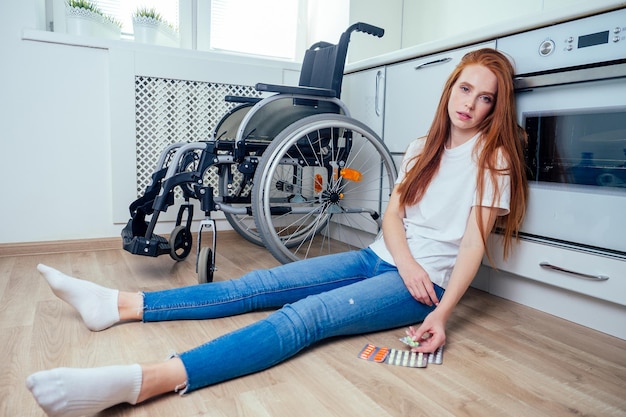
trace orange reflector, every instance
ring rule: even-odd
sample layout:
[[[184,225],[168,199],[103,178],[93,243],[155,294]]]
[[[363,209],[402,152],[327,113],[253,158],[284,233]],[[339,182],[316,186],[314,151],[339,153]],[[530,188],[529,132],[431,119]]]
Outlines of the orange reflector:
[[[315,193],[319,193],[322,192],[323,188],[323,177],[319,174],[315,174],[314,181],[314,191]]]
[[[362,175],[359,171],[349,168],[342,168],[340,172],[341,175],[344,179],[352,181],[357,182],[361,181],[362,177]]]

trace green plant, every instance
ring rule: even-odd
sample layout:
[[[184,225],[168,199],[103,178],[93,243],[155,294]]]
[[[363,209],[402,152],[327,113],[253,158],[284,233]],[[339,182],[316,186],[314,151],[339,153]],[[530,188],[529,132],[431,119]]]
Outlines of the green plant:
[[[103,15],[103,13],[96,3],[92,1],[88,0],[68,0],[67,3],[68,6],[74,8],[80,8],[85,9],[91,11],[100,15]]]
[[[123,22],[122,22],[114,17],[112,16],[103,14],[103,18],[107,21],[114,24],[120,28],[120,30],[123,26]]]
[[[68,0],[67,5],[72,8],[78,8],[88,10],[101,16],[106,21],[117,25],[121,30],[123,23],[114,17],[103,13],[99,7],[94,1],[86,0]]]
[[[139,7],[133,14],[133,18],[143,17],[144,18],[153,19],[156,21],[164,24],[174,31],[177,31],[176,27],[171,23],[165,20],[159,12],[154,8],[143,7]]]
[[[141,7],[134,12],[133,17],[145,17],[154,19],[161,22],[165,22],[163,18],[160,13],[159,14],[155,8]]]

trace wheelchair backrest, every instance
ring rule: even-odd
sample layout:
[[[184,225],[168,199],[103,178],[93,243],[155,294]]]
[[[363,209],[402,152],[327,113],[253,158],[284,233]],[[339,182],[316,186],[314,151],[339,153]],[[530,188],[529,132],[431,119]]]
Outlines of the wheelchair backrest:
[[[341,93],[341,87],[345,63],[345,49],[342,57],[340,44],[336,45],[324,42],[318,42],[312,46],[305,52],[299,82],[300,86],[323,88],[336,91],[335,97],[339,98]]]
[[[364,32],[379,37],[383,36],[385,30],[365,23],[355,23],[342,34],[339,41],[336,45],[326,42],[319,42],[311,46],[305,53],[298,86],[328,89],[335,91],[335,97],[296,97],[286,94],[282,97],[273,96],[253,105],[256,101],[240,105],[226,114],[218,124],[214,133],[214,138],[225,142],[238,140],[243,142],[234,146],[244,146],[253,142],[263,142],[267,143],[291,124],[307,116],[323,113],[344,114],[345,106],[339,101],[347,52],[350,36],[353,31]],[[242,123],[246,124],[239,133]]]
[[[353,31],[364,32],[378,37],[382,37],[384,33],[383,29],[364,23],[360,22],[352,25],[342,34],[339,41],[336,45],[326,42],[318,42],[313,45],[305,52],[299,82],[299,86],[313,87],[330,89],[336,92],[335,97],[340,99],[345,64],[350,36]]]

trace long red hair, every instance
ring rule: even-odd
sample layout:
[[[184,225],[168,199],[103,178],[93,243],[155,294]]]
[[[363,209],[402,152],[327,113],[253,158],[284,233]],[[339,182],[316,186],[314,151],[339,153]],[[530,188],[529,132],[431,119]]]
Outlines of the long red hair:
[[[528,191],[524,158],[524,149],[526,142],[525,131],[517,124],[513,81],[514,73],[513,66],[507,57],[494,49],[486,48],[467,53],[449,77],[446,83],[422,152],[415,157],[414,163],[399,187],[401,206],[413,205],[419,202],[438,170],[445,143],[450,134],[451,126],[447,108],[452,89],[464,68],[470,65],[481,65],[490,70],[497,78],[497,90],[494,104],[491,111],[479,126],[481,134],[478,140],[478,164],[477,185],[478,201],[482,201],[485,184],[484,178],[487,171],[495,188],[493,206],[497,202],[502,191],[498,189],[497,175],[510,175],[510,213],[498,219],[498,226],[504,234],[503,256],[508,256],[512,236],[516,236],[524,216]],[[500,153],[504,159],[505,169],[498,169],[497,159]],[[477,217],[480,230],[484,230],[482,216]],[[486,249],[487,236],[483,235]]]

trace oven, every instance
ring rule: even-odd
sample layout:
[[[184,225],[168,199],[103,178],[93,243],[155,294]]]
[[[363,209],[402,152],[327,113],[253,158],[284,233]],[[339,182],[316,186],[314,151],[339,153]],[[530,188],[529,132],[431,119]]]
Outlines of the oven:
[[[521,229],[521,238],[626,260],[626,8],[498,39],[496,48],[512,57],[516,66],[516,97],[519,122],[528,133],[529,141],[526,154],[530,191],[526,217]]]

